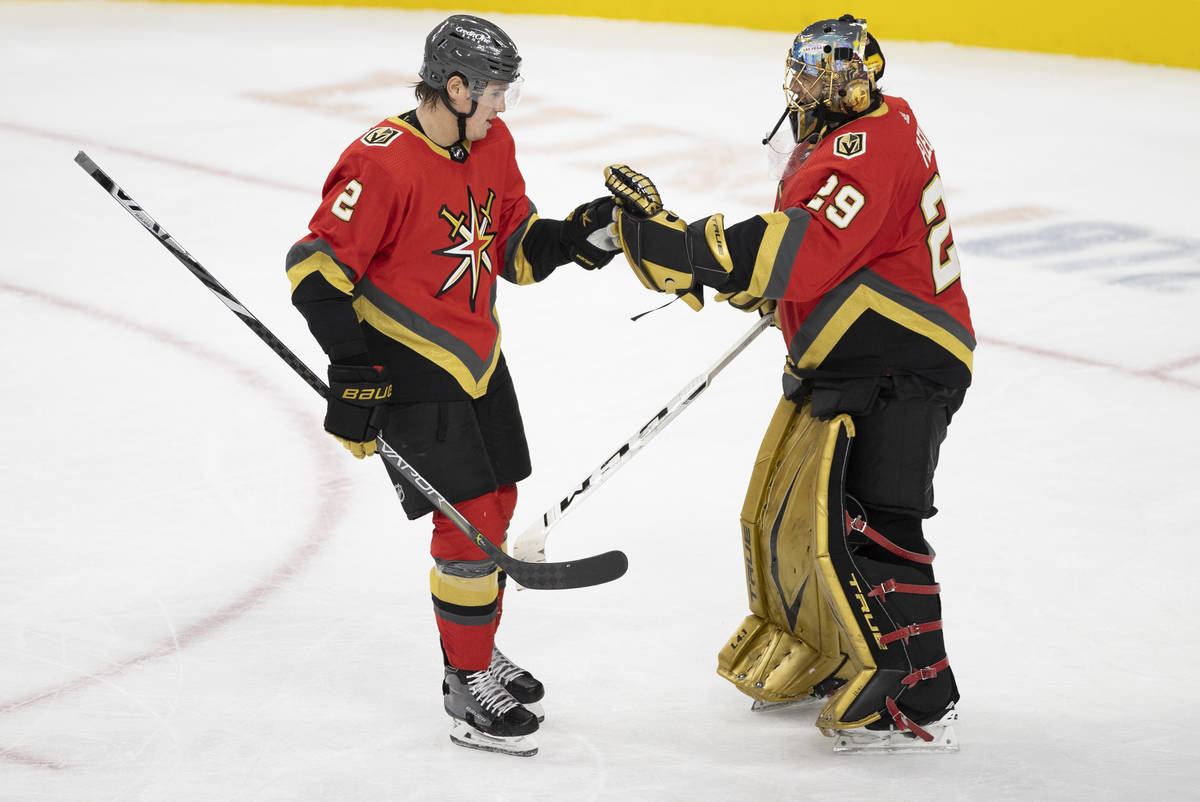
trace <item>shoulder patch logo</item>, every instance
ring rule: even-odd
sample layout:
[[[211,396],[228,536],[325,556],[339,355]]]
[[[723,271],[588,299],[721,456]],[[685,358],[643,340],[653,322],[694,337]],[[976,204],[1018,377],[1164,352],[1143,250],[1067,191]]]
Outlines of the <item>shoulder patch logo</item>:
[[[386,146],[392,142],[396,137],[402,134],[401,130],[389,127],[383,126],[373,129],[363,136],[361,141],[365,144],[371,146]]]
[[[851,159],[865,153],[866,147],[866,132],[854,132],[852,133],[845,133],[836,137],[834,143],[834,151],[835,155],[847,159]]]

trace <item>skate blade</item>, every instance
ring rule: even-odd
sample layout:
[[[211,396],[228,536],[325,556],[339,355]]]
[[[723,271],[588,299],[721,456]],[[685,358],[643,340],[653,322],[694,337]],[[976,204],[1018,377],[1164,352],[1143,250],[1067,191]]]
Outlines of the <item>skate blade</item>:
[[[476,729],[466,722],[458,720],[453,720],[450,727],[450,740],[455,744],[463,747],[523,757],[537,755],[538,746],[535,740],[530,736],[501,737],[488,735]]]
[[[544,722],[545,714],[543,706],[540,702],[534,702],[521,704],[531,713],[536,716],[538,723]]]
[[[833,751],[837,754],[895,753],[950,753],[959,751],[959,742],[952,722],[957,720],[957,714],[942,718],[938,723],[923,727],[934,739],[928,742],[907,731],[875,731],[858,729],[835,731]]]
[[[808,709],[817,710],[824,706],[826,699],[811,696],[807,696],[796,699],[783,701],[773,701],[755,700],[751,706],[751,712],[772,712],[788,709],[802,711]]]

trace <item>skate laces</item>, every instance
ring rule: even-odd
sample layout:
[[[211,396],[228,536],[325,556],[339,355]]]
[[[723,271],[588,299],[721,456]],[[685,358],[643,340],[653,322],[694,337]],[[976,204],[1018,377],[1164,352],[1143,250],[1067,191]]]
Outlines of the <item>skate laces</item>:
[[[515,664],[504,655],[499,649],[494,647],[488,672],[492,674],[501,685],[505,685],[515,678],[528,672]]]
[[[486,709],[500,717],[520,704],[503,686],[492,673],[490,669],[473,672],[468,675],[467,682],[468,689],[472,697]]]

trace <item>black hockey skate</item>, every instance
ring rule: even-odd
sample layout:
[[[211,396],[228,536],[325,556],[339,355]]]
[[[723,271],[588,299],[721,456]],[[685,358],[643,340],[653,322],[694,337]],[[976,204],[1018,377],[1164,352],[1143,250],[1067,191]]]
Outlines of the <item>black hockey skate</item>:
[[[521,704],[534,714],[539,722],[544,720],[544,709],[540,703],[544,696],[544,685],[528,671],[515,664],[494,646],[488,671],[492,673],[498,682]]]
[[[450,740],[460,746],[521,756],[531,756],[537,754],[538,746],[531,736],[539,728],[536,716],[520,704],[497,680],[490,669],[471,672],[447,666],[443,687],[445,711],[451,716]]]

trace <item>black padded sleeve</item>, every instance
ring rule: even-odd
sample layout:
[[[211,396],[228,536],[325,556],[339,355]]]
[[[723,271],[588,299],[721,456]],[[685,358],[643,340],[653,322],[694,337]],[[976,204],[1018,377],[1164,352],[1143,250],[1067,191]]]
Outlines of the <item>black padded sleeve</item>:
[[[307,321],[310,331],[328,356],[331,363],[341,363],[346,364],[365,363],[367,348],[362,329],[352,305],[353,298],[332,286],[319,272],[313,272],[299,283],[292,294],[292,302]]]

